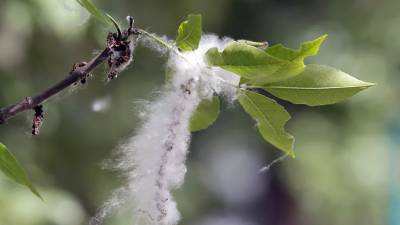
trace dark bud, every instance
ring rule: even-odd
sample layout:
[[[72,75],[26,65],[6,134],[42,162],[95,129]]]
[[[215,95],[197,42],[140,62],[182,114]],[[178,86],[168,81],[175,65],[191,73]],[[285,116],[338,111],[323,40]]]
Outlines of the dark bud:
[[[71,73],[75,71],[76,69],[87,65],[87,62],[79,62],[81,63],[76,63],[73,65],[73,69],[72,69]],[[87,74],[82,74],[84,75],[81,75],[80,79],[80,83],[83,84],[87,83],[86,82],[86,80],[88,76]],[[77,84],[76,82],[75,85]]]
[[[39,133],[40,128],[42,125],[44,117],[43,112],[43,106],[41,105],[37,105],[34,109],[35,112],[32,123],[32,135],[38,135]]]
[[[132,16],[127,16],[127,18],[126,18],[129,24],[129,28],[133,28],[134,20]]]

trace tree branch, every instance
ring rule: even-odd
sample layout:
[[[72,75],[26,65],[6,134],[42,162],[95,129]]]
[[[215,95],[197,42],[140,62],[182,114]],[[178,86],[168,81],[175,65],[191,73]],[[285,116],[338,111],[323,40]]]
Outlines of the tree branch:
[[[27,97],[21,101],[14,104],[6,107],[0,108],[0,124],[4,124],[7,120],[13,117],[19,113],[28,110],[34,109],[34,108],[53,96],[62,91],[66,88],[84,78],[93,70],[99,65],[105,61],[111,55],[112,51],[108,46],[106,49],[94,58],[89,61],[86,65],[80,67],[76,67],[67,77],[45,90],[41,93],[35,96],[31,97]]]
[[[102,53],[101,53],[84,65],[76,67],[71,71],[67,77],[35,96],[31,97],[26,97],[22,100],[12,105],[0,108],[0,125],[5,123],[9,119],[15,116],[20,113],[28,110],[32,110],[48,99],[62,91],[66,88],[75,83],[81,80],[86,78],[86,76],[100,64],[107,60],[113,52],[112,48],[115,45],[113,37],[115,38],[111,32],[107,39],[108,47],[104,49]],[[133,29],[131,23],[131,27],[123,32],[125,36],[141,34],[147,36],[181,57],[185,59],[190,63],[190,62],[187,58],[171,45],[155,35],[151,34],[146,31],[142,29]],[[121,52],[122,55],[126,54],[126,52]],[[122,43],[126,45],[130,43],[125,41],[127,43]],[[116,44],[121,45],[121,41]]]

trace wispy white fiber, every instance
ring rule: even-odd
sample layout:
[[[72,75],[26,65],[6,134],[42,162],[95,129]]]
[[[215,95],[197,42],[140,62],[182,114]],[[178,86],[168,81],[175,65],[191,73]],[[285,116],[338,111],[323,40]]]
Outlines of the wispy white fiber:
[[[165,48],[165,47],[158,44],[154,42],[155,41],[151,38],[146,36],[141,36],[139,40],[139,43],[144,46],[151,49],[155,50],[157,52],[162,56],[168,55],[169,51],[169,49]],[[173,43],[173,41],[172,41],[165,36],[161,37],[157,36],[159,38],[163,41],[172,45]]]
[[[274,165],[277,163],[278,163],[284,160],[288,157],[288,156],[287,152],[286,154],[284,154],[275,159],[267,165],[260,169],[259,172],[259,173],[263,173],[267,171]]]
[[[90,224],[100,224],[107,213],[124,204],[132,208],[134,225],[176,225],[181,217],[171,192],[182,185],[186,171],[185,161],[187,156],[190,139],[189,122],[192,114],[201,100],[210,98],[215,94],[226,96],[230,101],[235,99],[236,91],[233,85],[238,85],[239,81],[235,75],[221,70],[210,68],[203,62],[204,53],[210,48],[217,47],[221,49],[232,40],[226,38],[220,39],[213,35],[205,35],[201,40],[199,48],[192,52],[182,52],[180,56],[172,52],[170,54],[168,65],[174,72],[172,81],[163,88],[154,101],[144,105],[141,113],[142,125],[128,141],[119,147],[118,158],[112,162],[112,168],[122,171],[127,183],[122,188],[118,189],[110,199],[92,220]],[[146,45],[151,45],[153,49],[159,50],[163,55],[165,50],[149,40],[145,40]]]
[[[110,108],[111,100],[111,96],[107,96],[100,98],[96,99],[92,102],[91,109],[95,112],[102,112],[106,111]]]

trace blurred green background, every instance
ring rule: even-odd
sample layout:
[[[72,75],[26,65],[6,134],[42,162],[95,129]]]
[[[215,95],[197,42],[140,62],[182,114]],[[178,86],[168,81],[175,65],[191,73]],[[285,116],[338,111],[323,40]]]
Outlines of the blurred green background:
[[[236,105],[224,104],[219,120],[212,127],[193,135],[185,184],[175,194],[183,218],[180,224],[207,225],[349,225],[360,224],[367,225],[400,225],[400,153],[399,85],[400,59],[400,0],[334,0],[330,1],[298,0],[121,0],[117,1],[95,0],[97,5],[122,22],[126,15],[134,16],[137,26],[174,38],[178,24],[190,13],[202,13],[204,31],[234,38],[283,43],[292,47],[326,33],[329,37],[318,56],[308,61],[335,66],[362,80],[379,84],[340,104],[313,108],[283,103],[292,115],[288,129],[296,138],[297,159],[286,159],[261,175],[257,170],[282,154],[261,139],[251,119]],[[104,82],[106,67],[99,67],[87,86],[71,88],[45,104],[45,122],[39,136],[31,137],[30,130],[32,113],[23,113],[0,126],[0,141],[7,145],[25,167],[45,199],[44,204],[28,191],[0,176],[0,225],[85,225],[94,212],[122,182],[118,174],[101,168],[101,163],[112,156],[113,149],[133,134],[139,124],[137,100],[152,100],[156,91],[163,85],[165,57],[150,49],[138,46],[134,64],[116,80],[108,84]],[[108,30],[92,19],[71,0],[0,0],[0,106],[9,105],[27,96],[37,93],[65,76],[74,63],[88,59],[105,45],[105,35]],[[130,224],[129,210],[110,217],[105,223],[115,225]]]

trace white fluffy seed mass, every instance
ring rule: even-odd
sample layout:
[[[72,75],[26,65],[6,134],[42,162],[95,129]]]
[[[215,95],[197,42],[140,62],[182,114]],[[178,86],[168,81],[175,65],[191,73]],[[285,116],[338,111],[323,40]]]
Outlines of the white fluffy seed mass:
[[[203,60],[204,55],[209,48],[216,47],[221,49],[232,40],[226,38],[220,39],[214,35],[204,35],[197,50],[190,52],[183,52],[178,56],[175,51],[170,53],[168,65],[174,72],[172,81],[166,85],[154,101],[145,105],[143,111],[143,123],[134,136],[119,148],[118,159],[114,161],[113,168],[121,171],[127,180],[126,185],[117,190],[111,198],[91,221],[92,224],[100,224],[109,211],[119,207],[123,204],[132,207],[133,213],[132,217],[135,225],[174,225],[178,223],[180,215],[171,192],[182,185],[186,171],[185,162],[190,142],[189,122],[192,114],[201,100],[210,98],[215,94],[226,97],[230,101],[235,99],[236,91],[233,86],[238,85],[239,81],[238,76],[220,69],[211,68],[206,65]],[[152,49],[159,49],[157,46]],[[146,45],[150,44],[147,40]]]

